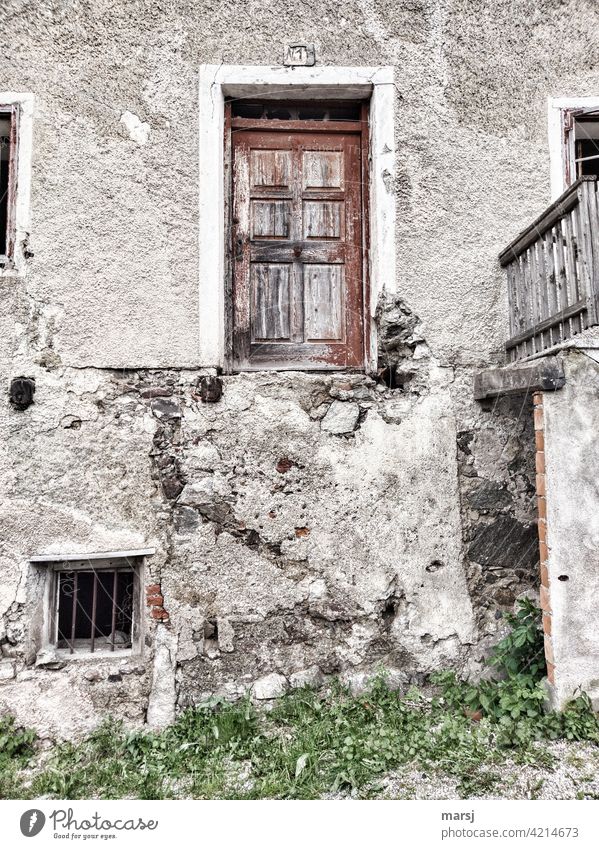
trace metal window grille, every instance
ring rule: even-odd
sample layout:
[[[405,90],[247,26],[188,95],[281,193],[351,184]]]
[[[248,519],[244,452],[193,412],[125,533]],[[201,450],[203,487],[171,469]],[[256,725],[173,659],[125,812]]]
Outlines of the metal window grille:
[[[57,571],[57,609],[56,613],[57,627],[57,648],[67,648],[71,654],[80,651],[111,650],[128,648],[132,646],[134,603],[136,579],[134,568],[127,566],[116,568],[66,569]]]

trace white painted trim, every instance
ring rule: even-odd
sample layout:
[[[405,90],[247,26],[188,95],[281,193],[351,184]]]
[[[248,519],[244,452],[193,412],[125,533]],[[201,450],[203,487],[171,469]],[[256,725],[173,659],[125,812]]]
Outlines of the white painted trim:
[[[199,364],[204,367],[222,367],[225,363],[225,243],[224,96],[296,99],[345,99],[370,97],[370,248],[369,261],[371,298],[370,312],[373,319],[379,294],[385,289],[393,292],[396,287],[395,215],[396,211],[394,188],[395,147],[394,138],[394,76],[392,67],[282,67],[202,65],[200,69],[199,103]],[[369,367],[376,365],[376,345],[374,321],[372,325],[372,355]]]
[[[119,558],[123,559],[143,556],[147,556],[155,554],[155,548],[140,549],[117,551],[86,553],[65,553],[34,555],[28,558],[30,563],[54,563],[74,561],[81,561],[105,559],[114,559]]]
[[[30,222],[31,164],[32,154],[32,133],[34,96],[30,93],[0,92],[0,109],[4,106],[20,105],[20,110],[17,145],[17,183],[15,217],[16,228],[15,241],[15,251],[12,266],[0,270],[0,278],[18,275],[22,275],[25,271],[26,261],[23,252],[23,242],[28,239],[31,231]]]
[[[548,99],[548,133],[550,160],[550,171],[551,201],[557,199],[567,187],[565,183],[565,170],[563,136],[562,117],[561,112],[565,109],[574,109],[599,108],[599,96],[588,96],[584,97],[561,97]]]

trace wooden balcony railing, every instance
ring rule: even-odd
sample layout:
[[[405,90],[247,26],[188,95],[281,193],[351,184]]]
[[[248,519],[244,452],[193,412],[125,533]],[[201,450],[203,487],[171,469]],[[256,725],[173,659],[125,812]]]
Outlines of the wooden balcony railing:
[[[508,275],[509,319],[509,339],[506,344],[507,360],[512,362],[548,349],[599,323],[599,201],[596,176],[583,176],[501,252],[499,259]]]

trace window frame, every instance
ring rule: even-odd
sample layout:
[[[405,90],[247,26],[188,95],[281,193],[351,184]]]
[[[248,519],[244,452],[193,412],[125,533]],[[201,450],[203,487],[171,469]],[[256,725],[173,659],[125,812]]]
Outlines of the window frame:
[[[574,146],[571,142],[572,133],[569,127],[570,123],[576,112],[583,110],[599,110],[599,96],[587,96],[579,97],[570,97],[548,98],[548,134],[550,161],[551,201],[556,200],[568,187],[573,181],[573,168]]]
[[[127,556],[119,554],[115,556],[108,555],[102,558],[60,559],[46,561],[47,568],[43,645],[43,649],[52,649],[60,659],[73,660],[130,656],[141,654],[143,643],[142,591],[143,583],[143,558],[139,556]],[[59,577],[61,573],[70,572],[96,572],[130,571],[133,575],[133,598],[131,632],[131,646],[126,648],[111,647],[91,650],[77,649],[71,651],[69,646],[58,646],[59,592]]]
[[[200,69],[199,100],[199,310],[198,362],[200,366],[228,370],[231,364],[229,290],[231,276],[228,225],[231,191],[231,151],[227,143],[228,129],[225,125],[225,100],[226,96],[262,100],[301,101],[362,100],[368,102],[370,147],[365,154],[369,175],[368,210],[367,222],[370,248],[366,259],[370,284],[369,301],[365,310],[366,324],[365,347],[368,352],[363,371],[376,371],[377,345],[375,314],[381,292],[396,292],[396,198],[392,190],[395,168],[395,107],[396,93],[393,68],[388,66],[362,67],[295,67],[203,65]]]
[[[7,252],[0,257],[0,278],[25,274],[30,229],[30,202],[31,180],[32,136],[34,97],[32,93],[0,92],[0,112],[10,112],[13,117],[11,124],[11,156],[14,166],[11,170],[9,185],[10,192],[7,228]]]
[[[16,239],[16,201],[18,181],[18,153],[19,127],[21,108],[19,103],[13,103],[6,105],[0,104],[0,117],[10,116],[8,175],[6,229],[5,236],[6,250],[4,254],[0,253],[0,267],[5,267],[10,265],[14,259]]]

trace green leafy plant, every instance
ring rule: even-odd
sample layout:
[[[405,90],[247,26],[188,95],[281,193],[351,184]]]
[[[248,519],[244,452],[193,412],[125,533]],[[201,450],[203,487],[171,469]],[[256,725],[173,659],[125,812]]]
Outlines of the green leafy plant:
[[[14,717],[8,715],[0,719],[0,760],[17,760],[21,762],[27,762],[34,752],[34,745],[36,738],[35,732],[30,729],[17,726]]]
[[[494,648],[488,663],[510,678],[517,678],[523,685],[525,681],[531,684],[539,682],[545,674],[544,639],[541,624],[541,616],[540,611],[529,598],[525,597],[518,600],[518,608],[515,614],[506,614],[505,619],[512,629]]]

